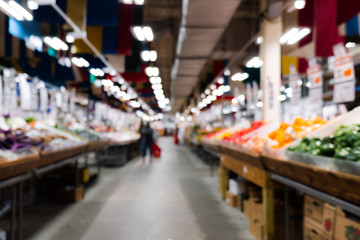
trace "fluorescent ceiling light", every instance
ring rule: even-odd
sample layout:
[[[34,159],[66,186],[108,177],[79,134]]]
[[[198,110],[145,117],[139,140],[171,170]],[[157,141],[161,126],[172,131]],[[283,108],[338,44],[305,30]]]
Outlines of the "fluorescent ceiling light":
[[[262,43],[264,39],[262,36],[258,36],[256,40],[256,44],[260,45]]]
[[[45,37],[44,40],[45,43],[50,47],[58,51],[58,50],[62,50],[67,51],[69,49],[68,47],[63,41],[56,37],[50,38],[52,37]]]
[[[156,90],[162,89],[162,85],[160,84],[153,84],[152,87],[155,91]]]
[[[9,1],[9,5],[15,9],[17,11],[28,21],[32,21],[33,19],[33,17],[31,13],[30,13],[20,5],[16,2],[14,0],[10,0],[12,1]]]
[[[144,0],[134,0],[134,3],[137,5],[144,5]]]
[[[163,94],[163,90],[161,89],[158,89],[154,90],[154,92],[155,95],[159,94]]]
[[[246,64],[246,67],[251,68],[259,68],[263,65],[263,61],[258,57],[253,57],[253,58],[249,60]]]
[[[89,63],[83,58],[81,58],[73,57],[71,60],[76,66],[81,67],[89,67]]]
[[[296,35],[299,31],[299,29],[297,28],[292,28],[288,30],[280,37],[279,43],[280,41],[280,44],[284,44],[291,38]]]
[[[304,0],[295,0],[294,5],[295,9],[298,9],[299,10],[304,8],[306,4],[306,1]]]
[[[287,44],[291,45],[296,43],[300,40],[306,36],[311,32],[310,28],[304,28],[300,30],[296,35],[291,37],[287,42]]]
[[[137,39],[137,40],[142,41],[146,40],[145,39],[145,35],[144,35],[142,27],[138,26],[136,26],[132,28],[134,34]]]
[[[74,43],[75,39],[75,38],[72,34],[68,33],[66,36],[66,42],[70,43]]]
[[[246,73],[239,73],[241,72],[234,74],[231,78],[232,81],[242,81],[246,80],[249,76],[249,74],[245,72]]]
[[[150,83],[153,84],[160,84],[161,82],[161,78],[159,77],[150,77]]]
[[[27,3],[28,8],[31,10],[37,10],[38,8],[38,3],[36,1],[32,0],[28,0]]]
[[[354,48],[356,45],[356,43],[354,42],[347,42],[345,46],[347,48]]]
[[[135,26],[131,28],[133,29],[132,30],[133,34],[137,40],[142,41],[152,41],[154,40],[154,36],[151,27],[147,26],[144,27],[140,26]]]
[[[101,77],[104,76],[104,72],[99,68],[91,68],[90,71],[91,74],[95,76]]]
[[[143,50],[145,51],[142,51],[141,56],[142,60],[146,62],[151,61],[151,62],[155,62],[157,59],[157,55],[156,51],[152,50],[151,51],[147,50]]]
[[[24,19],[23,15],[17,11],[17,10],[12,7],[6,2],[4,0],[0,0],[0,9],[1,9],[10,17],[14,18],[19,21],[23,21]]]
[[[219,84],[224,84],[224,78],[223,77],[219,77],[217,81]]]
[[[148,41],[152,41],[154,40],[154,36],[151,28],[147,26],[145,27],[143,27],[143,32],[146,40]]]
[[[157,59],[157,52],[155,50],[151,50],[150,52],[149,59],[150,61],[155,62]]]

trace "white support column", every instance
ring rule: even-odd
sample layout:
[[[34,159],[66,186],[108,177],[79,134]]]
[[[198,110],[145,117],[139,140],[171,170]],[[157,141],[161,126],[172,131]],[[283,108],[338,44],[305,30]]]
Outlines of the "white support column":
[[[281,46],[279,42],[282,32],[282,22],[281,17],[270,21],[265,19],[261,24],[261,34],[264,38],[263,42],[260,46],[260,57],[264,63],[261,69],[261,86],[263,93],[263,116],[265,121],[280,121],[280,103],[278,100],[278,95],[280,94],[281,72]]]

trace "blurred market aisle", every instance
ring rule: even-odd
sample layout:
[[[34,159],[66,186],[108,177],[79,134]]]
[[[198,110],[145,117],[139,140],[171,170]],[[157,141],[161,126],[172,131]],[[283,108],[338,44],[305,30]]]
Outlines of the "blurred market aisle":
[[[247,240],[253,239],[248,230],[248,224],[244,215],[228,206],[220,200],[220,196],[217,192],[217,177],[210,177],[209,168],[201,163],[187,148],[173,145],[172,138],[160,138],[159,144],[163,151],[161,159],[149,164],[142,165],[138,159],[121,168],[104,169],[101,179],[95,186],[88,191],[84,200],[58,212],[55,216],[30,239],[75,240],[79,239],[88,240],[96,239],[117,240],[184,240],[242,239]]]

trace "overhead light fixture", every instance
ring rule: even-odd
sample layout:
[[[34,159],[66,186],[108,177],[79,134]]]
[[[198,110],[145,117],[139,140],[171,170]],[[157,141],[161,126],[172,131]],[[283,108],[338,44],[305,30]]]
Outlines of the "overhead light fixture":
[[[71,60],[73,63],[74,64],[79,67],[89,67],[89,65],[90,65],[88,61],[87,62],[84,58],[80,58],[74,57]]]
[[[33,17],[31,13],[30,13],[19,4],[13,0],[10,0],[9,3],[9,5],[17,11],[28,21],[32,21],[33,19]]]
[[[155,91],[156,90],[162,89],[162,85],[160,84],[153,84],[152,87]]]
[[[62,50],[67,51],[69,49],[68,47],[63,41],[56,37],[45,37],[44,40],[45,43],[50,47],[58,51],[58,50]]]
[[[153,76],[153,77],[157,77],[159,75],[159,71],[158,67],[147,67],[145,70],[146,75],[150,77]]]
[[[291,45],[296,43],[302,39],[309,34],[310,34],[311,31],[310,28],[304,28],[302,29],[294,36],[287,41],[287,44]]]
[[[27,3],[28,8],[31,10],[37,10],[39,6],[37,2],[33,0],[28,0]]]
[[[239,73],[241,72],[234,74],[231,78],[232,81],[242,81],[246,80],[249,76],[249,74],[245,72],[246,73]]]
[[[258,36],[256,39],[256,44],[259,45],[263,42],[264,38],[262,36]]]
[[[0,0],[0,9],[6,14],[10,17],[14,18],[19,21],[23,21],[24,20],[24,16],[11,6],[6,2],[4,0]]]
[[[223,77],[219,77],[217,81],[219,85],[220,84],[224,84],[224,78]]]
[[[147,41],[152,41],[154,40],[154,36],[151,28],[152,27],[147,26],[143,27],[143,30],[145,38]]]
[[[299,29],[295,27],[290,29],[289,29],[285,32],[283,34],[280,38],[279,42],[281,43],[279,44],[284,44],[291,38],[296,35],[299,31]]]
[[[224,72],[224,76],[230,76],[231,74],[231,72],[229,68],[225,68]]]
[[[299,10],[305,8],[306,2],[305,0],[295,0],[294,3],[294,8]]]
[[[354,48],[356,45],[356,43],[354,42],[347,42],[345,45],[346,48]]]
[[[150,77],[150,83],[153,84],[160,84],[161,82],[161,78],[159,77]]]
[[[300,40],[306,36],[311,32],[310,28],[301,28],[293,27],[285,32],[281,37],[279,41],[281,45],[287,43],[285,44],[291,45],[296,43]]]
[[[154,50],[145,50],[141,52],[141,57],[143,61],[148,62],[148,61],[155,62],[157,59],[157,52]]]
[[[154,90],[154,92],[155,95],[159,94],[163,94],[164,93],[162,89],[158,89]]]
[[[99,68],[92,68],[89,70],[92,75],[99,77],[103,77],[105,75],[103,71]]]
[[[134,3],[137,5],[144,5],[144,0],[134,0]]]
[[[75,39],[73,35],[71,34],[67,34],[66,37],[66,42],[70,43],[74,43]]]
[[[263,61],[258,57],[253,57],[253,58],[249,60],[246,64],[246,67],[251,68],[259,68],[263,65]]]
[[[149,41],[149,42],[154,40],[154,36],[151,27],[147,26],[141,27],[143,26],[135,26],[133,27],[132,28],[132,32],[135,38],[140,41]]]

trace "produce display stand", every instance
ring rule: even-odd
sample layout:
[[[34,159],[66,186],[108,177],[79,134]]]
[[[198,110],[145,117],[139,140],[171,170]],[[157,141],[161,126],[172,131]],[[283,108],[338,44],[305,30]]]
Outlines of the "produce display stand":
[[[220,150],[218,143],[215,141],[210,140],[205,138],[202,138],[202,142],[201,144],[205,152],[209,153],[209,154],[202,156],[209,165],[210,169],[210,175],[213,176],[214,172],[214,167],[219,165],[220,157],[221,157]]]
[[[274,204],[274,188],[278,186],[271,178],[269,173],[264,169],[265,168],[256,162],[260,162],[260,156],[256,157],[253,155],[248,155],[248,156],[244,153],[238,154],[243,157],[234,158],[234,157],[228,155],[229,150],[222,147],[220,167],[220,172],[224,173],[228,170],[234,172],[249,181],[253,183],[262,188],[263,207],[264,231],[264,239],[269,240],[274,239]],[[228,180],[228,174],[221,174],[220,182],[223,186],[227,184]],[[223,199],[227,198],[226,197],[226,188],[222,188],[223,190],[221,194]],[[253,164],[249,163],[249,159],[255,160]],[[233,148],[230,152],[234,152]]]
[[[87,159],[87,155],[92,152],[95,152],[96,156],[98,171],[98,176],[100,173],[100,164],[98,152],[107,146],[108,141],[98,141],[95,143],[85,144],[72,148],[63,149],[56,151],[50,151],[39,154],[30,155],[14,161],[4,161],[0,163],[0,189],[11,188],[11,202],[10,227],[10,234],[9,239],[13,240],[18,239],[22,239],[22,234],[21,230],[22,228],[23,214],[22,210],[23,206],[22,202],[23,198],[23,184],[25,181],[37,178],[44,174],[63,167],[70,164],[78,164],[79,159],[83,158]],[[74,172],[78,175],[78,170]],[[76,174],[75,179],[79,179]]]
[[[340,207],[360,217],[360,196],[357,191],[360,187],[360,176],[350,174],[327,169],[291,160],[287,160],[263,154],[256,154],[244,151],[238,146],[225,143],[218,143],[221,154],[221,161],[219,178],[219,183],[223,186],[221,194],[224,200],[226,197],[226,188],[228,180],[228,176],[227,171],[229,170],[244,178],[262,188],[264,225],[264,239],[274,239],[275,226],[274,225],[274,189],[280,188],[284,188],[286,239],[290,239],[290,225],[288,191],[289,187],[311,195],[323,201]]]
[[[130,145],[138,144],[139,138],[133,138],[128,140],[120,141],[111,141],[103,151],[101,151],[100,156],[101,163],[106,166],[123,166],[129,159],[129,154],[134,155],[130,153],[132,146]]]

